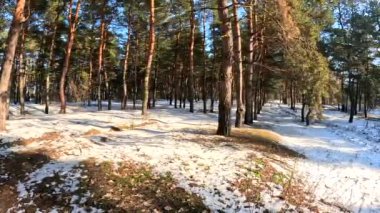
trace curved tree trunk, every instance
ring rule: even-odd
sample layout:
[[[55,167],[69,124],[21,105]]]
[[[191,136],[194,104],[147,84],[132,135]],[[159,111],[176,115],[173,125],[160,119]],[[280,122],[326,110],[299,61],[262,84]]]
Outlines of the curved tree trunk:
[[[66,112],[66,106],[65,87],[66,77],[69,71],[70,59],[72,51],[73,43],[74,45],[75,34],[77,27],[79,17],[79,13],[81,4],[81,0],[78,0],[76,7],[76,13],[73,21],[72,18],[72,12],[73,0],[70,0],[69,7],[69,13],[68,17],[69,23],[69,34],[68,39],[65,50],[66,54],[65,55],[60,82],[59,94],[60,98],[61,106],[60,113],[65,114]]]
[[[149,96],[149,80],[152,67],[152,63],[154,55],[155,41],[155,13],[155,0],[150,0],[150,12],[149,29],[150,27],[149,44],[147,58],[147,64],[144,77],[143,93],[142,114],[142,115],[146,115],[147,113],[148,102]]]
[[[218,0],[218,9],[219,19],[221,23],[222,43],[222,52],[223,54],[222,59],[222,63],[220,76],[219,99],[219,110],[218,125],[217,134],[220,135],[229,136],[231,133],[231,102],[232,90],[231,86],[232,82],[232,75],[233,55],[232,48],[233,50],[233,45],[231,28],[231,24],[229,21],[228,9],[227,4],[227,0]]]
[[[24,15],[25,4],[25,0],[18,0],[13,17],[12,23],[9,31],[6,45],[6,48],[4,52],[5,58],[2,65],[2,69],[0,83],[0,131],[4,131],[6,128],[6,120],[8,112],[7,102],[9,94],[9,90],[10,78],[12,70],[13,62],[18,41],[19,35],[22,29],[22,24],[26,21],[26,17]]]

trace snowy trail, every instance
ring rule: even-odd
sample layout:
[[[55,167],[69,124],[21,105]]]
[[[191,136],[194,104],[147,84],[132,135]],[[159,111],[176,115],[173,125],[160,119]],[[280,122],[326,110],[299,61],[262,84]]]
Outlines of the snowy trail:
[[[334,124],[334,119],[332,115],[329,116],[327,121],[307,127],[298,121],[293,114],[288,112],[285,107],[277,104],[267,104],[259,118],[259,125],[264,125],[283,135],[283,143],[287,146],[307,156],[308,160],[298,160],[295,167],[297,172],[310,187],[310,191],[314,192],[320,201],[347,208],[355,212],[380,212],[380,154],[379,150],[380,144],[375,141],[368,140],[369,137],[352,132],[347,132],[338,125],[332,125],[336,127],[331,129],[331,124]]]

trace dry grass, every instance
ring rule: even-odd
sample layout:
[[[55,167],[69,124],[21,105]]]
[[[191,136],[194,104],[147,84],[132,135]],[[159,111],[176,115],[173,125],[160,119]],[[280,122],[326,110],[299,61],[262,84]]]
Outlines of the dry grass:
[[[36,142],[43,141],[54,141],[60,138],[61,134],[57,132],[50,132],[46,133],[41,136],[36,138],[32,138],[24,139],[21,140],[16,143],[18,145],[26,146]]]
[[[249,139],[258,142],[263,143],[267,142],[268,143],[279,143],[281,140],[281,135],[278,134],[272,131],[264,129],[242,128],[234,128],[232,131],[232,137],[243,138]]]
[[[18,200],[18,194],[17,187],[18,181],[22,181],[26,178],[28,174],[39,168],[44,164],[50,161],[49,157],[45,155],[35,152],[26,152],[22,153],[13,153],[0,160],[0,176],[7,178],[0,178],[0,212],[7,212],[8,209],[14,206],[17,206]]]
[[[232,130],[231,137],[235,143],[251,146],[255,150],[262,152],[262,153],[275,154],[282,157],[288,157],[305,158],[305,156],[287,147],[281,143],[281,135],[272,131],[263,129],[243,128],[236,128]]]
[[[116,131],[127,130],[133,130],[133,129],[145,127],[156,123],[159,121],[152,119],[147,119],[147,120],[141,123],[129,123],[118,126],[114,126],[110,129],[112,130],[119,129]]]
[[[305,191],[305,188],[301,182],[278,171],[270,164],[269,160],[261,158],[254,159],[256,167],[247,169],[247,173],[246,176],[234,182],[233,186],[238,189],[241,193],[245,195],[248,201],[255,203],[258,205],[262,205],[261,200],[261,192],[266,190],[270,190],[268,183],[274,183],[282,186],[283,190],[279,198],[284,200],[293,205],[297,207],[297,209],[301,207],[309,209],[312,212],[319,212],[318,208],[313,204],[314,202],[313,198],[309,192]]]
[[[100,130],[94,129],[90,129],[90,130],[84,133],[83,136],[87,137],[101,134],[102,132]]]
[[[208,211],[202,202],[201,198],[194,194],[186,192],[185,190],[176,186],[177,185],[170,174],[162,175],[154,174],[149,166],[133,163],[135,162],[124,162],[116,167],[112,162],[106,162],[99,165],[90,160],[84,163],[87,172],[84,174],[89,177],[82,184],[94,194],[86,204],[90,206],[95,206],[110,212],[199,212]]]

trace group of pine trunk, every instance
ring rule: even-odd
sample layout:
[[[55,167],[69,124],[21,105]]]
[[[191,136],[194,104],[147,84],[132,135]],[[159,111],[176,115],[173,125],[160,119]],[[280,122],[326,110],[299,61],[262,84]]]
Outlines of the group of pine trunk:
[[[260,76],[261,70],[255,66],[255,62],[260,61],[264,53],[262,31],[257,33],[255,9],[256,0],[250,0],[248,5],[249,48],[247,69],[243,70],[242,42],[238,9],[238,1],[234,0],[232,6],[232,19],[230,19],[228,0],[218,0],[218,11],[222,36],[222,61],[219,72],[219,85],[216,85],[218,75],[213,73],[211,85],[208,87],[206,61],[206,12],[204,12],[203,23],[203,73],[201,81],[201,95],[196,94],[194,79],[195,72],[194,59],[195,33],[196,24],[194,4],[194,0],[189,0],[190,5],[189,22],[190,23],[188,57],[189,55],[188,66],[185,65],[179,54],[179,47],[182,28],[177,32],[175,54],[173,65],[174,74],[171,80],[173,85],[170,89],[170,99],[174,98],[174,107],[185,107],[188,100],[190,112],[194,112],[194,98],[201,96],[203,103],[203,113],[207,112],[207,101],[210,96],[211,102],[209,111],[214,112],[215,94],[219,94],[219,120],[217,134],[224,135],[230,135],[231,129],[231,110],[234,96],[232,92],[236,90],[235,96],[237,108],[235,126],[240,127],[244,124],[251,124],[259,112],[264,102],[264,93],[261,88]],[[18,47],[19,72],[18,87],[22,114],[24,110],[25,72],[24,46],[27,29],[25,14],[25,0],[19,0],[14,15],[7,42],[6,57],[2,66],[2,71],[0,91],[1,95],[0,110],[1,114],[0,125],[1,130],[5,130],[5,122],[8,110],[10,77],[16,50]],[[89,78],[92,79],[95,66],[97,81],[94,86],[90,79],[88,104],[90,105],[92,93],[96,93],[98,104],[98,109],[102,111],[102,87],[104,83],[108,103],[108,109],[111,109],[111,102],[112,96],[107,73],[104,69],[104,52],[106,47],[108,20],[104,14],[109,0],[103,0],[100,12],[100,29],[97,66],[93,65],[93,48],[89,48]],[[149,22],[149,39],[147,45],[146,64],[143,81],[142,96],[142,114],[146,116],[152,94],[154,107],[156,98],[158,67],[153,65],[156,42],[155,31],[155,5],[154,0],[149,0],[150,11]],[[60,113],[66,113],[66,79],[70,70],[70,62],[79,20],[81,1],[69,0],[68,5],[68,34],[59,85]],[[49,46],[48,61],[46,72],[44,76],[44,96],[39,99],[45,102],[45,113],[49,113],[50,78],[51,72],[54,68],[54,53],[58,21],[64,7],[58,7],[55,21],[52,24],[50,39],[45,41]],[[128,36],[125,46],[125,54],[122,74],[123,80],[121,100],[121,109],[126,109],[128,94],[127,76],[132,74],[128,69],[132,31],[128,29]],[[135,84],[136,84],[138,57],[133,57]],[[135,108],[137,88],[133,84],[133,106]],[[138,49],[138,38],[136,34],[135,48]],[[149,82],[154,70],[154,78],[152,83]],[[214,62],[213,72],[218,73]],[[91,90],[96,85],[96,91]],[[129,28],[132,23],[128,22]]]

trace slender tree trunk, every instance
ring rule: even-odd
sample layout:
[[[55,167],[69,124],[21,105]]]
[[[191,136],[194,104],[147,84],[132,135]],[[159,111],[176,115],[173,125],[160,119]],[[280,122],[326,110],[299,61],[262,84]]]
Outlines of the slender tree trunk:
[[[301,117],[301,122],[305,122],[305,109],[306,105],[305,98],[305,94],[302,94],[302,102]]]
[[[136,37],[135,52],[134,56],[135,60],[134,65],[134,77],[133,94],[133,109],[136,109],[137,90],[137,75],[139,64],[139,38],[137,32],[136,33]]]
[[[213,36],[213,66],[211,74],[211,78],[210,93],[210,97],[211,101],[210,106],[210,112],[213,113],[214,113],[215,95],[215,89],[217,82],[218,79],[217,78],[219,70],[216,65],[217,63],[217,52],[216,48],[217,48],[216,44],[216,40]],[[212,27],[212,35],[215,36],[216,34],[216,32],[215,27]],[[217,18],[215,13],[213,13],[213,16],[214,22],[215,24]]]
[[[306,117],[306,125],[309,126],[311,121],[311,117],[310,116],[312,112],[312,109],[309,105],[308,110]]]
[[[155,0],[150,0],[150,13],[149,26],[150,30],[149,37],[149,44],[147,58],[147,64],[144,77],[143,93],[142,114],[142,115],[146,115],[147,113],[148,102],[149,96],[149,80],[152,66],[153,56],[154,58],[155,38],[155,10]]]
[[[367,118],[368,116],[367,111],[368,113],[368,91],[366,91],[364,95],[364,117]]]
[[[189,63],[188,84],[188,97],[190,108],[190,112],[194,113],[194,53],[195,33],[195,24],[194,5],[194,0],[189,0],[190,2],[190,27],[189,54]]]
[[[69,27],[68,40],[66,45],[65,52],[66,52],[62,69],[62,76],[61,74],[59,93],[61,105],[60,113],[65,114],[66,112],[66,106],[65,87],[66,77],[68,73],[70,64],[70,59],[72,51],[73,43],[74,45],[75,34],[77,27],[81,2],[81,0],[78,0],[76,7],[76,13],[73,21],[72,18],[72,12],[73,0],[70,0],[69,7],[69,13],[68,17],[69,23]]]
[[[25,114],[25,94],[24,94],[26,83],[26,69],[25,50],[25,43],[26,29],[26,25],[24,25],[23,28],[21,35],[20,45],[19,60],[19,86],[20,114],[23,115]]]
[[[247,124],[252,124],[253,122],[253,87],[252,89],[254,66],[254,45],[255,41],[254,30],[254,16],[256,16],[255,11],[256,0],[251,0],[249,1],[248,12],[248,18],[249,38],[248,47],[249,51],[248,58],[248,67],[246,73],[245,80],[245,102],[246,106],[245,119],[244,123]]]
[[[355,100],[353,99],[355,99],[354,95],[355,97],[354,90],[354,80],[355,79],[351,78],[349,80],[349,89],[350,105],[350,110],[349,123],[352,123],[353,121],[354,116],[355,112]]]
[[[238,14],[237,9],[238,11],[238,2],[237,0],[233,0],[233,16],[234,14],[233,23],[233,28],[232,26],[234,36],[233,43],[234,55],[234,59],[236,82],[236,99],[237,105],[236,118],[235,127],[241,127],[243,124],[245,109],[245,107],[243,101],[243,74],[242,53],[241,36],[239,20]]]
[[[126,109],[127,105],[127,79],[128,61],[129,54],[130,42],[130,36],[128,36],[128,40],[126,46],[126,50],[124,62],[123,73],[123,93],[121,109],[124,110]]]
[[[207,59],[206,46],[206,9],[204,9],[203,14],[203,22],[202,20],[203,30],[203,69],[202,90],[203,108],[203,113],[207,113],[207,70],[206,57]],[[203,3],[204,5],[202,6],[206,7],[206,1],[204,0]]]
[[[155,64],[154,73],[153,85],[152,98],[152,107],[155,108],[156,106],[156,101],[157,85],[157,81],[158,69],[158,65],[159,61],[157,60]]]
[[[254,99],[254,106],[253,119],[256,120],[257,120],[259,112],[260,95],[260,84],[261,72],[262,71],[258,70],[257,75],[255,82]]]
[[[105,38],[106,25],[105,16],[105,8],[107,4],[107,0],[103,0],[103,4],[101,10],[101,17],[100,32],[100,36],[98,54],[98,68],[97,72],[98,84],[98,98],[97,96],[98,102],[98,109],[99,111],[102,110],[102,96],[101,92],[102,80],[102,73],[106,71],[102,70],[104,69],[103,61],[103,57]]]
[[[92,55],[93,51],[91,47],[90,46],[89,53],[89,72],[88,89],[88,101],[87,105],[90,106],[91,106],[92,96],[93,95],[92,90],[93,92],[92,87],[93,69],[93,57]]]
[[[26,17],[24,16],[25,0],[18,0],[13,17],[12,23],[9,31],[7,40],[6,44],[6,48],[4,52],[5,57],[2,66],[1,76],[0,83],[0,131],[4,131],[6,128],[6,120],[8,113],[7,100],[8,102],[10,79],[12,70],[13,62],[18,41],[19,35],[22,29],[22,24],[26,21]]]
[[[362,96],[363,96],[362,92],[362,88],[361,87],[359,92],[358,107],[358,111],[361,112],[362,110]]]
[[[54,22],[53,31],[51,38],[51,41],[49,49],[49,57],[48,68],[46,69],[45,84],[45,114],[49,114],[50,90],[50,73],[53,71],[54,67],[54,55],[55,43],[58,26],[61,9],[58,6],[56,17]],[[60,1],[58,1],[58,4],[60,4]]]
[[[286,79],[285,81],[284,87],[283,90],[284,88],[283,93],[283,104],[288,104],[288,97],[287,93],[288,89],[288,82]]]
[[[179,55],[178,53],[179,49],[179,45],[181,33],[181,29],[177,32],[176,39],[176,44],[174,56],[174,82],[173,80],[174,88],[174,107],[177,108],[178,106],[179,93],[180,87],[179,87],[180,85],[178,81],[180,76],[181,70],[178,69],[178,63]]]
[[[124,62],[123,71],[123,94],[122,98],[121,109],[124,110],[127,108],[127,101],[128,95],[127,80],[128,62],[130,45],[131,33],[131,17],[130,12],[129,10],[128,21],[128,36],[126,45]]]
[[[358,101],[360,92],[359,89],[359,79],[357,79],[356,84],[355,100],[355,110],[354,115],[357,115],[358,113]]]
[[[231,86],[232,82],[233,51],[233,45],[231,28],[231,24],[229,21],[229,17],[227,4],[228,0],[218,0],[218,9],[219,19],[221,23],[222,43],[223,56],[222,57],[222,63],[220,76],[219,99],[219,110],[218,125],[217,134],[220,135],[229,136],[231,133],[231,102],[232,90]]]

